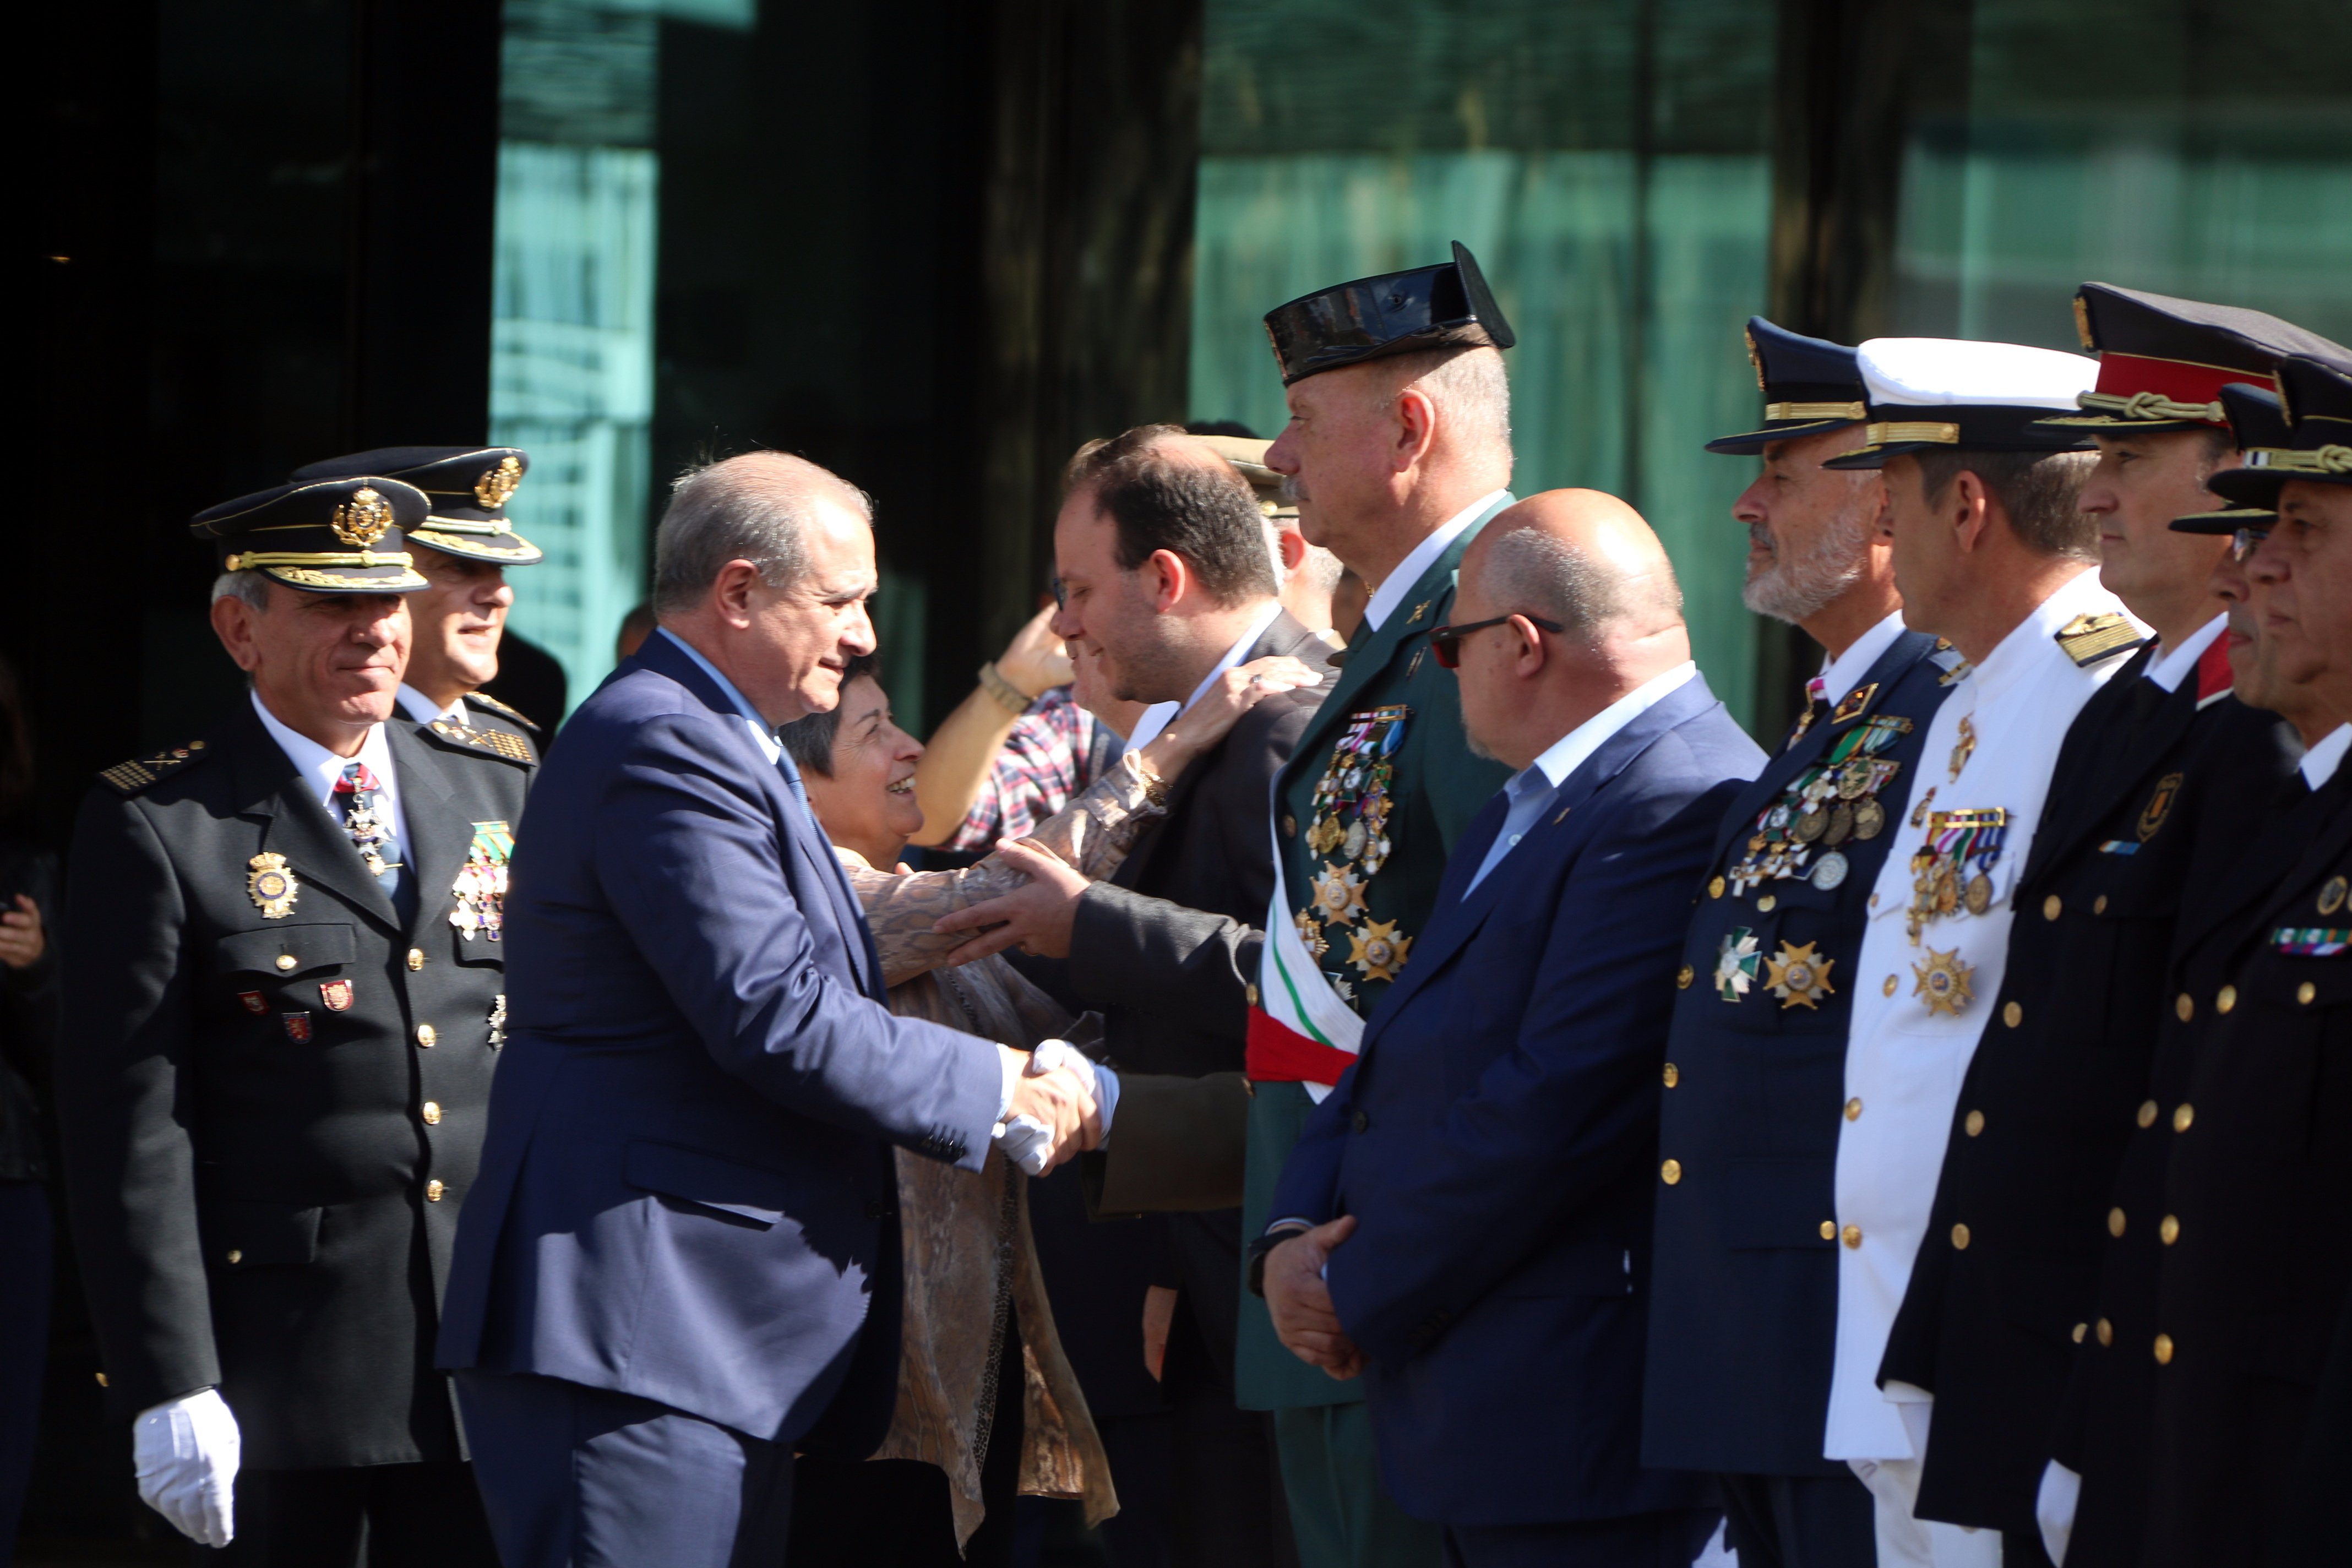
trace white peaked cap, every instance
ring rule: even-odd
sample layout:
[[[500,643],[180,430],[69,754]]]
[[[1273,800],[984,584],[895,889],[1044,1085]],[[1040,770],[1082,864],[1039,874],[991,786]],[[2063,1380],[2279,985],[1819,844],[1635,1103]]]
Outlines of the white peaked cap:
[[[2074,412],[2079,395],[2095,388],[2099,361],[2084,355],[2016,344],[1937,338],[1879,338],[1863,342],[1858,349],[1858,362],[1870,405],[2038,407]]]

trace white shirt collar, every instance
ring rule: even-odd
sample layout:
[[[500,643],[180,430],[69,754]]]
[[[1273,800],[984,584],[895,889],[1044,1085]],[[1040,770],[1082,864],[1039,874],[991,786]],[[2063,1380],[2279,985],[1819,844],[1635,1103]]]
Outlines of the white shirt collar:
[[[1507,502],[1511,499],[1508,489],[1500,489],[1478,498],[1416,544],[1370,596],[1364,611],[1364,622],[1375,633],[1431,566],[1485,510],[1499,500]]]
[[[1872,626],[1843,652],[1833,659],[1825,656],[1822,668],[1822,689],[1827,701],[1833,705],[1843,700],[1906,628],[1901,613],[1898,609]]]
[[[2337,770],[2348,749],[2352,749],[2352,725],[2342,725],[2332,731],[2306,751],[2299,765],[2299,769],[2308,788],[2315,791],[2328,783]]]
[[[756,742],[772,765],[781,763],[783,749],[772,728],[730,680],[698,649],[665,627],[657,626],[656,630],[680,649],[713,680],[750,729]]]
[[[2144,673],[2146,679],[2168,692],[2176,690],[2184,678],[2198,666],[2202,658],[2226,627],[2226,615],[2216,615],[2206,624],[2182,641],[2178,648],[2167,649],[2160,647]]]
[[[1558,787],[1585,761],[1635,718],[1680,688],[1698,673],[1695,662],[1686,660],[1645,682],[1578,726],[1539,755],[1528,768],[1514,777],[1507,787],[1518,793],[1523,780],[1534,784],[1533,775],[1541,773],[1545,794]]]
[[[379,817],[394,823],[395,836],[405,840],[398,811],[399,783],[383,723],[371,726],[358,752],[352,758],[341,757],[315,741],[292,730],[273,715],[256,692],[248,692],[256,713],[300,775],[320,805],[339,819],[343,816],[334,804],[335,788],[347,764],[355,761],[364,764],[378,781]]]
[[[1215,680],[1242,662],[1248,649],[1255,644],[1283,610],[1279,599],[1268,600],[1241,637],[1234,644],[1181,706],[1173,701],[1157,703],[1147,709],[1136,726],[1136,733],[1127,739],[1127,751],[1139,751],[1159,736],[1181,711],[1199,700]]]
[[[438,719],[462,723],[466,721],[463,698],[445,709],[437,709],[425,694],[404,681],[397,689],[396,700],[400,708],[417,722],[429,724]]]

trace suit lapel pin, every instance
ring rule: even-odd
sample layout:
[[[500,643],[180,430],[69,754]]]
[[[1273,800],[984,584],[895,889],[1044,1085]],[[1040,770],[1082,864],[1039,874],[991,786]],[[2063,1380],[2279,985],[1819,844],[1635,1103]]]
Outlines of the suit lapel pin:
[[[284,856],[273,853],[264,853],[251,858],[248,862],[247,894],[267,920],[281,919],[291,911],[299,891],[299,886]]]
[[[352,982],[348,979],[338,979],[320,983],[319,987],[322,1004],[328,1010],[338,1012],[348,1011],[352,1005],[354,994]]]
[[[282,1014],[281,1019],[285,1033],[289,1041],[299,1045],[309,1044],[312,1037],[311,1016],[307,1010]]]
[[[238,993],[240,1003],[248,1013],[257,1016],[267,1015],[268,1007],[261,994],[254,990]]]

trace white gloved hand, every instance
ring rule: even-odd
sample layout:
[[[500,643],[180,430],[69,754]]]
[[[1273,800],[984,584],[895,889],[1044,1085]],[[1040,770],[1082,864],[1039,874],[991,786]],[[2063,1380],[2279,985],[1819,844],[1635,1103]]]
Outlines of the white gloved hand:
[[[133,1423],[134,1464],[140,1498],[186,1537],[215,1550],[227,1546],[233,1538],[233,1484],[240,1464],[241,1436],[233,1414],[215,1390],[208,1388],[195,1394],[163,1402],[142,1413]]]
[[[1111,1117],[1117,1097],[1117,1078],[1108,1068],[1100,1068],[1081,1051],[1063,1039],[1050,1038],[1039,1043],[1031,1053],[1023,1076],[1038,1077],[1066,1067],[1079,1078],[1097,1105],[1105,1141],[1108,1138]],[[1043,1175],[1054,1152],[1050,1129],[1031,1116],[1018,1115],[996,1125],[992,1134],[1007,1157],[1032,1176]]]
[[[2039,1487],[2036,1503],[2036,1517],[2045,1549],[2053,1563],[2062,1568],[2070,1542],[2080,1494],[2082,1477],[2053,1459],[2048,1463]]]

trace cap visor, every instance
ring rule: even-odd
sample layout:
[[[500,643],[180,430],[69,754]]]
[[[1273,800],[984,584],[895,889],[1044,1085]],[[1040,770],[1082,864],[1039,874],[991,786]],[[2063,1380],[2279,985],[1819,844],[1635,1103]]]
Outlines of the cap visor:
[[[510,566],[535,564],[544,559],[544,552],[520,535],[510,532],[494,535],[446,532],[427,526],[411,531],[407,535],[408,541],[451,555]]]
[[[2243,508],[2225,510],[2188,514],[2173,519],[2168,525],[2170,531],[2191,534],[2230,535],[2245,527],[2267,527],[2275,522],[2276,512],[2260,508]]]
[[[1704,450],[1725,455],[1750,455],[1759,453],[1771,443],[1826,433],[1853,426],[1862,422],[1844,420],[1793,422],[1782,426],[1724,437],[1706,442]]]
[[[429,586],[427,580],[406,566],[389,564],[373,566],[327,567],[265,566],[256,568],[266,575],[290,587],[313,594],[394,594],[414,592]]]

